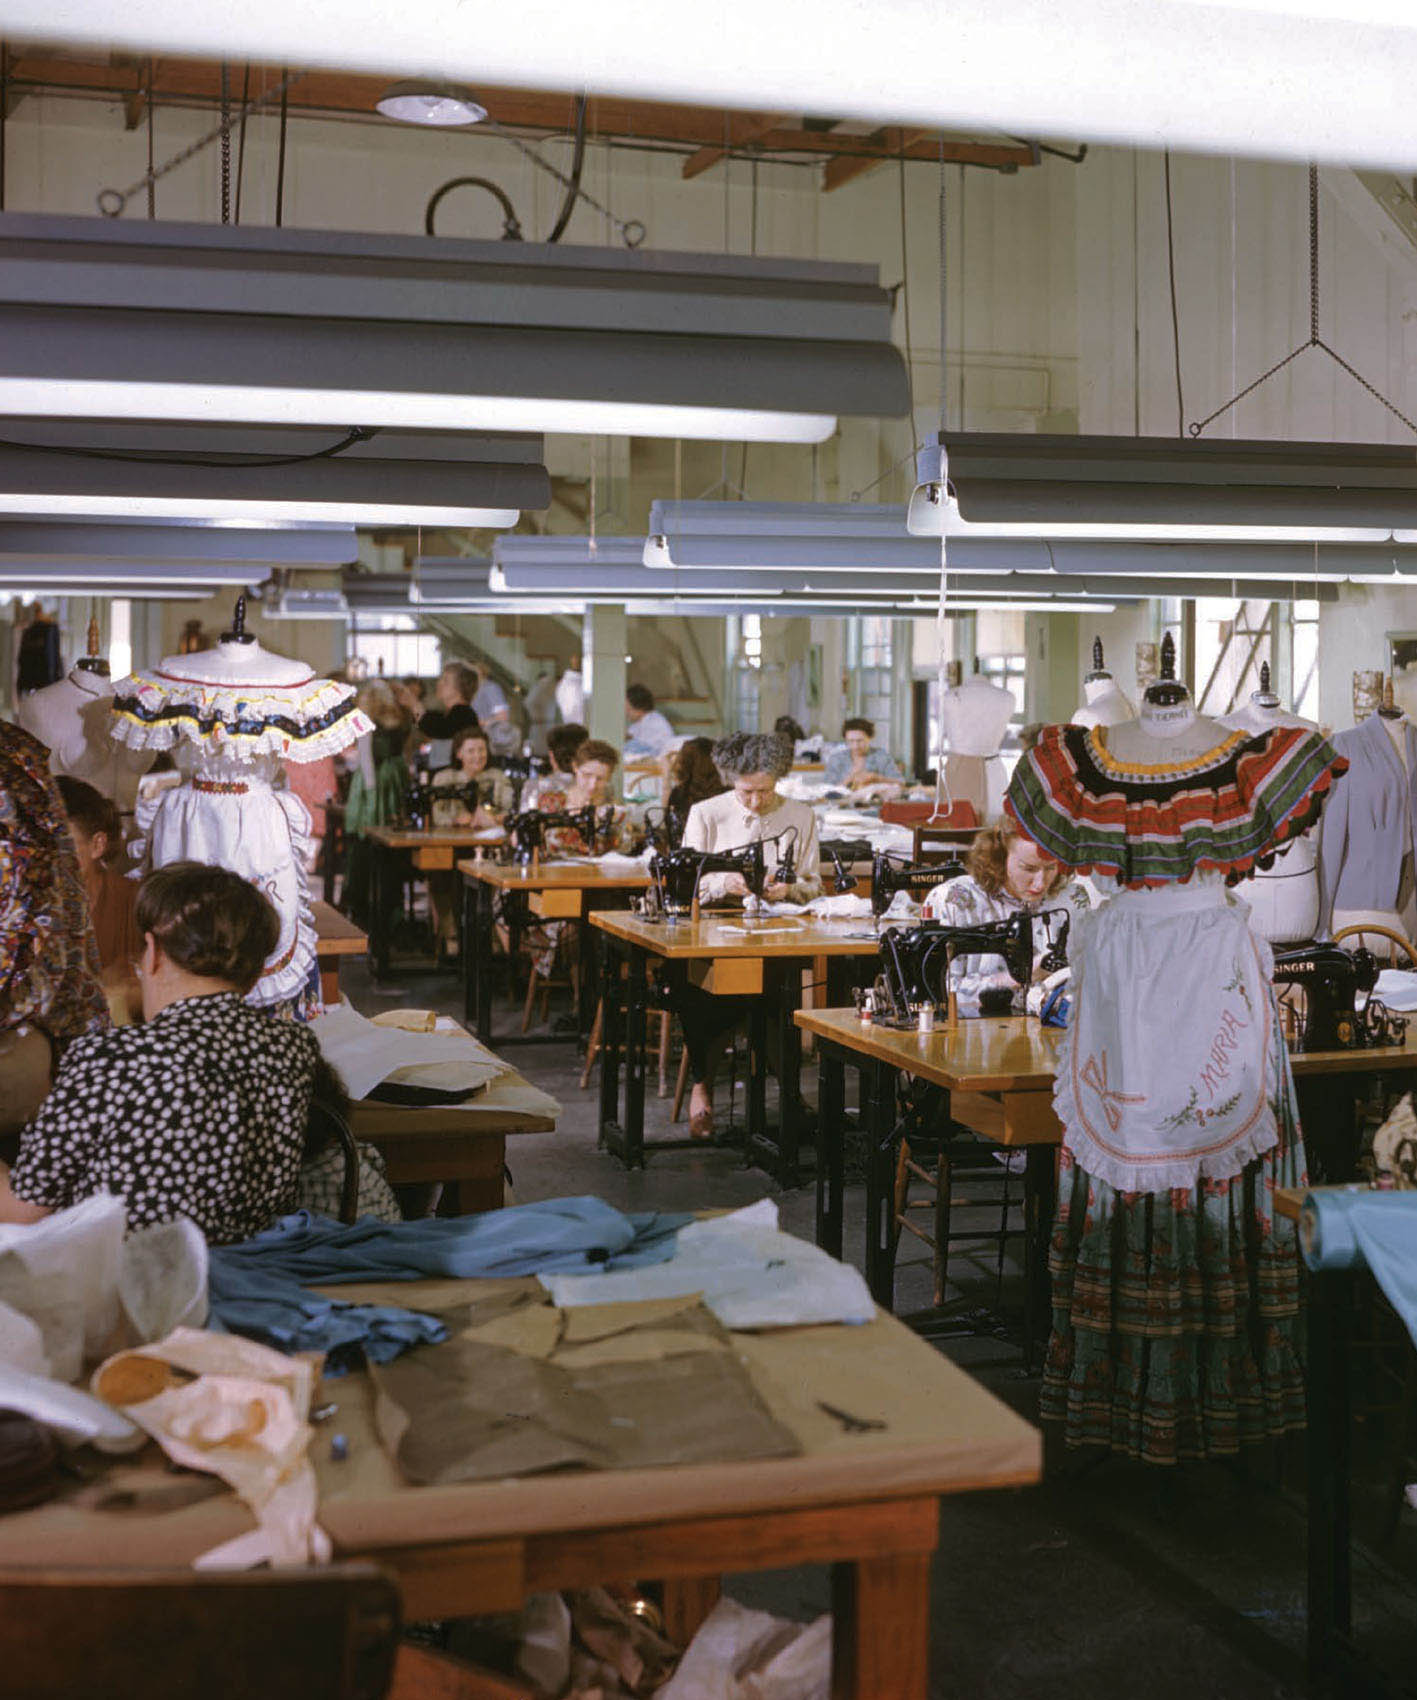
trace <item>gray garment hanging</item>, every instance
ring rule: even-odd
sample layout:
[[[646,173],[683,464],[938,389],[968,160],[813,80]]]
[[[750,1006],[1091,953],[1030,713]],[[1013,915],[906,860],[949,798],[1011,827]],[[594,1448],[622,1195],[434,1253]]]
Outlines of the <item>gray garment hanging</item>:
[[[1350,763],[1348,771],[1337,783],[1320,819],[1319,845],[1323,903],[1322,928],[1329,931],[1334,910],[1398,911],[1404,862],[1417,838],[1417,730],[1409,722],[1405,727],[1406,768],[1381,717],[1375,713],[1354,729],[1334,734],[1332,744]]]

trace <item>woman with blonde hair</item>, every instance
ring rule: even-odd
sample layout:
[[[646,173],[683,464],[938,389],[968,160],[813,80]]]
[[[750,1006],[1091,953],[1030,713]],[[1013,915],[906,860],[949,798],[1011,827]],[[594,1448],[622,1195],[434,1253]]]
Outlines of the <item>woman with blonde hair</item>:
[[[1069,884],[1069,871],[1022,835],[1016,823],[1005,816],[981,829],[967,852],[965,872],[931,889],[922,906],[922,918],[962,927],[1007,920],[1025,911],[1039,909],[1058,897]],[[1028,988],[1017,985],[1000,955],[974,954],[958,956],[951,965],[950,989],[956,994],[960,1016],[1024,1013]]]

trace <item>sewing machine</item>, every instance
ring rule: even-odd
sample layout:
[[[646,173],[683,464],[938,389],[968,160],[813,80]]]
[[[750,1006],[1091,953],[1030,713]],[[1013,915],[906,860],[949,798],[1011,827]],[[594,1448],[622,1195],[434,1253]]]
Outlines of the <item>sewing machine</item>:
[[[545,846],[545,837],[548,830],[567,829],[578,833],[590,854],[597,854],[602,844],[608,847],[614,825],[614,809],[611,805],[598,810],[588,803],[582,809],[571,811],[554,811],[528,810],[509,815],[505,823],[512,852],[512,860],[516,865],[536,864]]]
[[[1019,986],[1028,986],[1033,979],[1039,926],[1043,927],[1050,946],[1037,966],[1046,973],[1065,966],[1070,914],[1064,909],[1024,911],[1006,920],[961,926],[929,921],[909,927],[891,927],[882,936],[874,1022],[891,1027],[916,1027],[921,1007],[946,1010],[949,1026],[957,1021],[957,1000],[950,988],[950,969],[957,955],[1001,955],[1011,976]]]
[[[1275,953],[1273,981],[1279,992],[1295,987],[1301,995],[1299,1005],[1281,995],[1281,1013],[1285,1018],[1286,1038],[1291,1049],[1301,1053],[1402,1044],[1407,1030],[1406,1018],[1395,1015],[1370,995],[1378,977],[1379,963],[1367,949],[1348,951],[1334,944],[1312,944]],[[1359,1007],[1359,995],[1369,993]]]
[[[872,847],[867,840],[836,840],[824,839],[819,842],[819,856],[829,860],[834,870],[832,884],[834,893],[840,895],[852,893],[856,890],[856,877],[850,872],[851,864],[869,861],[872,857]]]
[[[700,881],[705,874],[734,873],[741,875],[751,895],[761,898],[770,879],[764,852],[766,844],[780,844],[786,840],[771,876],[771,883],[791,884],[796,882],[795,856],[797,833],[791,826],[784,833],[731,850],[711,852],[682,847],[651,858],[649,868],[661,914],[668,916],[697,913]]]
[[[687,823],[687,813],[651,804],[644,809],[643,814],[646,837],[652,849],[660,854],[667,855],[681,846],[684,830]]]
[[[542,776],[550,770],[549,760],[545,757],[532,755],[496,757],[496,765],[506,777],[511,787],[513,812],[520,809],[521,798],[526,786],[533,777]]]
[[[954,860],[913,864],[900,852],[877,850],[872,857],[871,886],[871,904],[873,916],[879,918],[884,914],[897,892],[905,891],[918,901],[937,885],[966,872],[964,861]]]

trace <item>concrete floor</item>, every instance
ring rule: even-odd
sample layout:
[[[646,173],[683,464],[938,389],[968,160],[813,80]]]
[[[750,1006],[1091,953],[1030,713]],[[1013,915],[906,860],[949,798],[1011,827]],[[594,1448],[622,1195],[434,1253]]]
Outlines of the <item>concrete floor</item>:
[[[1249,1470],[1211,1466],[1165,1471],[1106,1461],[1085,1468],[1050,1445],[1046,1480],[1034,1489],[945,1498],[933,1584],[932,1696],[997,1700],[1199,1700],[1282,1700],[1302,1693],[1305,1563],[1302,1444],[1253,1461]],[[731,1207],[772,1195],[788,1230],[812,1237],[815,1193],[810,1185],[785,1192],[727,1148],[651,1153],[646,1169],[627,1173],[595,1143],[596,1092],[579,1090],[580,1058],[571,1042],[507,1049],[514,1064],[565,1106],[557,1133],[516,1138],[508,1161],[520,1200],[592,1192],[623,1208]],[[1022,1294],[1015,1266],[1006,1267],[1001,1294],[989,1247],[974,1257],[956,1252],[950,1274],[984,1333],[936,1343],[1014,1408],[1036,1421],[1038,1379],[1023,1372],[1016,1327]],[[1393,1548],[1355,1548],[1355,1600],[1360,1641],[1410,1673],[1417,1634],[1417,1541],[1406,1527]],[[731,1591],[744,1602],[788,1616],[808,1618],[828,1607],[827,1572],[808,1569],[732,1578]],[[431,1005],[461,1016],[461,987],[447,975],[405,974],[394,988],[372,988],[359,962],[345,969],[345,990],[360,1009]],[[929,1304],[930,1274],[923,1247],[901,1251],[895,1306],[902,1314]],[[848,1187],[846,1249],[854,1261],[861,1255],[863,1195],[860,1185]],[[678,1136],[651,1080],[647,1104],[646,1139]],[[989,1332],[986,1314],[1001,1308],[1009,1336]],[[500,1031],[512,1032],[520,1018],[499,1004]],[[815,1092],[810,1062],[803,1087]]]

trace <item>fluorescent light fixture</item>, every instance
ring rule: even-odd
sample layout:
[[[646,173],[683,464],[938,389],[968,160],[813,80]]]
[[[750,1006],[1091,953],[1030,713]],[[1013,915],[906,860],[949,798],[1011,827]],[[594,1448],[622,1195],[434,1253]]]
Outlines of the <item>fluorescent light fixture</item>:
[[[0,215],[0,410],[15,415],[452,430],[619,434],[811,444],[832,435],[838,415],[901,416],[910,405],[903,360],[891,341],[891,302],[873,267],[628,250],[194,225]]]
[[[284,620],[343,621],[348,618],[350,610],[343,593],[339,589],[290,587],[282,592],[270,617]]]
[[[460,85],[419,80],[409,80],[394,84],[376,101],[376,110],[385,117],[400,122],[442,128],[472,126],[486,119],[488,110],[478,102],[469,90]]]
[[[917,485],[908,507],[907,526],[913,535],[968,539],[1083,539],[1391,543],[1397,528],[1417,524],[1417,461],[1410,452],[1388,445],[1292,444],[1276,442],[1066,437],[950,433],[917,453]]]
[[[53,563],[44,559],[0,558],[0,582],[63,583],[83,587],[87,593],[121,596],[129,594],[131,588],[191,587],[199,590],[251,586],[268,574],[265,565],[215,565],[111,561]]]
[[[49,514],[42,519],[0,521],[0,568],[13,557],[45,561],[55,566],[107,561],[193,564],[197,563],[312,567],[339,567],[358,560],[358,536],[353,526],[275,525],[244,527],[203,522],[132,524],[61,520]]]

